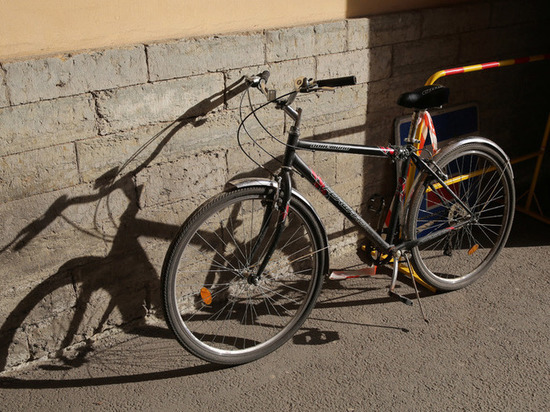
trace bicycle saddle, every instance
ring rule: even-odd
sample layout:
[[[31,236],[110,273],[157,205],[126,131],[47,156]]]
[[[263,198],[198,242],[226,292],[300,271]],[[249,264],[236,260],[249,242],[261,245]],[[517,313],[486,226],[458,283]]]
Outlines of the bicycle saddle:
[[[449,98],[449,88],[439,85],[432,85],[430,86],[423,86],[413,91],[402,94],[398,99],[397,104],[404,107],[418,109],[428,109],[442,106],[442,105],[447,103]]]

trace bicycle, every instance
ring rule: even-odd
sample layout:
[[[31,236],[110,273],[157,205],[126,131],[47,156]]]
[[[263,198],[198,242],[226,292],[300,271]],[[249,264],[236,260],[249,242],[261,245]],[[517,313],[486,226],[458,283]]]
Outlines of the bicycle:
[[[273,104],[293,120],[284,147],[284,154],[280,170],[271,179],[259,178],[230,181],[226,190],[204,203],[184,222],[169,248],[163,265],[161,281],[166,320],[180,344],[191,353],[212,363],[234,365],[250,362],[271,353],[293,336],[303,323],[314,306],[329,266],[328,238],[321,220],[308,200],[293,187],[292,176],[297,174],[310,183],[345,216],[360,228],[371,245],[371,257],[377,265],[393,264],[389,294],[408,304],[413,304],[407,297],[397,294],[395,288],[400,264],[413,268],[421,279],[440,290],[449,291],[468,286],[486,272],[504,246],[510,232],[514,213],[515,195],[512,169],[507,155],[497,144],[480,136],[450,141],[440,149],[419,148],[419,139],[424,122],[429,122],[429,110],[448,103],[449,89],[441,85],[425,86],[400,96],[398,104],[413,110],[410,132],[405,144],[384,147],[339,143],[330,143],[299,139],[302,110],[291,107],[297,95],[357,84],[354,76],[315,81],[304,77],[296,79],[294,90],[280,97],[266,87],[269,75],[268,71],[245,79],[249,87],[259,89],[267,98],[267,103],[255,108],[241,122],[237,134],[241,148],[240,134],[245,121],[266,105]],[[300,150],[340,153],[385,158],[399,165],[398,182],[389,212],[389,224],[382,230],[375,230],[297,155]],[[417,169],[416,177],[407,177],[413,165]],[[407,179],[414,181],[406,197]]]

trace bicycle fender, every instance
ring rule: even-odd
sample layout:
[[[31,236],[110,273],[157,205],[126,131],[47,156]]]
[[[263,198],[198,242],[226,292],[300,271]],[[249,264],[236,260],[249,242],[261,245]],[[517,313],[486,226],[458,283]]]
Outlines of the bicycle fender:
[[[513,180],[514,175],[510,160],[508,156],[503,149],[490,139],[478,136],[469,136],[465,138],[456,138],[445,140],[444,145],[438,153],[432,158],[437,164],[437,160],[448,152],[453,150],[463,145],[471,143],[478,143],[487,146],[496,151],[506,165]],[[423,176],[422,174],[418,174],[415,178],[410,190],[407,195],[406,203],[406,207],[408,207],[408,203],[413,194],[416,190],[418,186],[422,184]]]
[[[308,208],[318,224],[321,231],[322,240],[324,241],[324,261],[325,259],[324,275],[328,274],[329,265],[329,261],[328,238],[324,224],[323,224],[313,206],[303,195],[294,189],[292,189],[292,198],[297,198]],[[245,178],[243,179],[238,179],[227,182],[226,186],[224,190],[227,191],[240,188],[256,186],[265,187],[271,187],[278,190],[278,183],[275,181],[267,179],[256,178],[254,179]]]
[[[505,152],[500,146],[493,141],[489,139],[483,137],[477,136],[469,136],[465,138],[459,138],[449,139],[444,148],[441,152],[434,156],[434,160],[436,161],[440,154],[443,154],[443,150],[448,151],[468,143],[478,143],[489,146],[496,151],[501,156],[504,163],[506,163],[507,167],[511,173],[511,177],[514,178],[513,170],[511,164],[509,156]]]

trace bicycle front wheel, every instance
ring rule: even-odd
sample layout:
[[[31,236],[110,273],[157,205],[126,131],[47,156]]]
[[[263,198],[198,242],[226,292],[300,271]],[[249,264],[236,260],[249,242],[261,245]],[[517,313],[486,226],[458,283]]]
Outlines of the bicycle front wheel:
[[[254,186],[221,193],[196,210],[184,224],[171,246],[164,263],[162,277],[164,305],[167,322],[181,344],[191,353],[207,361],[220,364],[240,364],[252,361],[266,355],[279,347],[294,335],[312,309],[322,286],[326,243],[311,209],[293,196],[283,232],[276,249],[258,282],[249,282],[249,277],[255,274],[272,241],[279,214],[274,202],[275,188]]]
[[[455,290],[469,285],[486,272],[505,244],[512,225],[515,203],[515,193],[512,173],[508,162],[491,146],[478,141],[473,141],[455,147],[451,150],[443,152],[435,160],[436,164],[446,176],[446,182],[448,189],[436,183],[433,177],[422,176],[411,198],[406,228],[409,239],[418,239],[446,228],[451,228],[448,233],[412,249],[413,264],[419,276],[428,283],[440,290]],[[453,197],[449,189],[469,208],[470,213]]]

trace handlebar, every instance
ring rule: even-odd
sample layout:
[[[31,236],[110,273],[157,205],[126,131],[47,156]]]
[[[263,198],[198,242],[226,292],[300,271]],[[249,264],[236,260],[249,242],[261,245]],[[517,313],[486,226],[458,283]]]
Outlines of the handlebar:
[[[349,86],[358,84],[355,76],[347,76],[345,77],[333,78],[318,80],[310,79],[303,77],[296,79],[295,84],[295,93],[307,93],[316,91],[327,90],[337,87]],[[265,86],[270,76],[270,72],[266,70],[259,74],[251,77],[246,77],[246,80],[250,87],[256,87],[267,97],[269,92]]]
[[[302,77],[297,78],[294,82],[294,90],[282,96],[277,98],[275,90],[270,90],[265,86],[270,76],[270,72],[266,70],[255,76],[249,77],[245,77],[245,81],[248,83],[249,87],[254,87],[261,91],[267,99],[268,103],[276,103],[277,108],[282,110],[295,120],[295,124],[299,125],[301,114],[301,109],[296,110],[291,107],[298,93],[306,93],[327,90],[333,90],[334,87],[348,86],[357,84],[356,76],[349,76],[319,80],[315,80],[310,78]]]
[[[316,83],[318,87],[338,87],[355,85],[357,84],[357,80],[355,76],[348,76],[346,77],[334,78],[321,80],[317,80]]]
[[[298,93],[306,93],[327,90],[333,90],[334,87],[348,86],[357,84],[356,76],[349,76],[319,80],[315,80],[311,78],[303,77],[297,78],[294,82],[294,90],[280,97],[276,97],[276,90],[269,90],[266,86],[267,82],[270,76],[270,72],[266,70],[259,74],[251,77],[246,76],[245,81],[249,87],[255,87],[268,99],[266,104],[275,103],[277,108],[281,109],[295,121],[295,127],[299,126],[302,111],[291,107]]]

